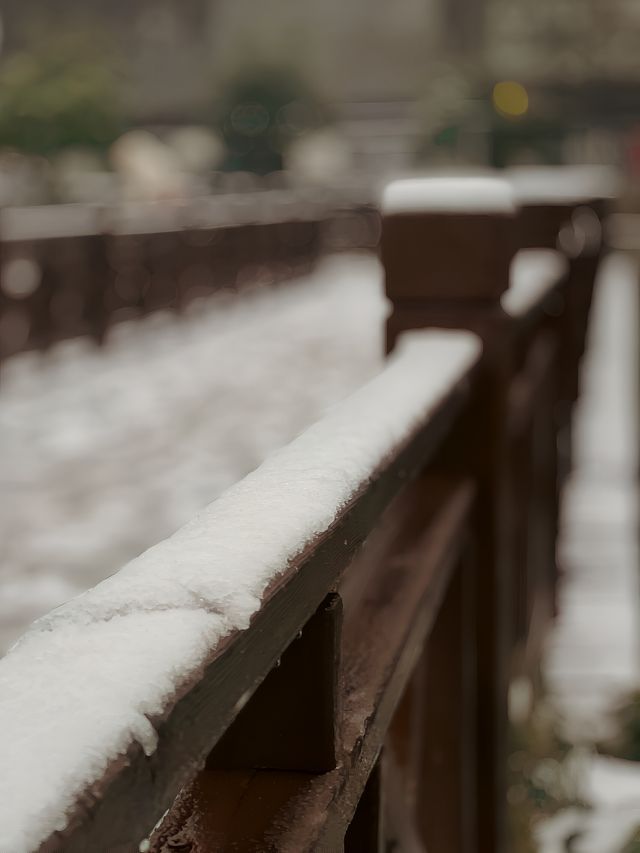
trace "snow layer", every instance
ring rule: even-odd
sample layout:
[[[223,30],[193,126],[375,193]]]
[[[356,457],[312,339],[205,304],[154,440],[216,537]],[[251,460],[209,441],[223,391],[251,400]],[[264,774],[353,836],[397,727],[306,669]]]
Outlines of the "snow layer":
[[[564,493],[559,554],[565,579],[560,591],[560,614],[548,648],[544,678],[564,718],[568,735],[581,741],[612,736],[610,711],[627,691],[636,690],[640,679],[640,651],[638,647],[638,501],[637,466],[638,462],[637,321],[638,311],[637,272],[631,258],[613,253],[603,263],[598,274],[591,325],[581,379],[582,395],[577,404],[574,443],[575,469]]]
[[[595,198],[611,198],[615,196],[618,188],[619,179],[615,171],[609,167],[597,166],[561,167],[516,167],[509,169],[505,173],[511,184],[518,204],[569,204]]]
[[[34,849],[49,833],[65,825],[65,816],[82,790],[99,778],[108,764],[137,740],[150,755],[157,742],[149,717],[160,713],[183,680],[199,668],[218,640],[234,629],[245,629],[257,609],[266,586],[310,540],[330,526],[337,511],[366,483],[382,460],[425,420],[479,356],[480,342],[470,333],[429,331],[408,334],[384,371],[228,491],[165,542],[155,545],[112,577],[36,622],[0,663],[0,751],[5,766],[13,769],[0,779],[0,849],[20,853]]]
[[[564,493],[559,556],[562,568],[559,615],[549,639],[543,669],[544,681],[562,722],[562,733],[573,744],[586,744],[617,734],[611,712],[640,682],[640,651],[638,647],[638,447],[638,326],[637,268],[631,257],[613,253],[604,260],[598,276],[588,344],[582,372],[582,395],[577,405],[574,448],[576,468]],[[586,753],[578,776],[581,794],[592,806],[592,810],[568,809],[539,824],[538,841],[540,853],[563,853],[570,847],[576,853],[619,853],[640,824],[640,764]]]
[[[424,212],[495,213],[512,214],[515,210],[512,186],[502,178],[479,176],[451,177],[410,178],[393,181],[383,191],[381,206],[383,213],[388,214]]]
[[[546,249],[530,249],[517,252],[511,264],[509,288],[504,293],[501,298],[501,304],[505,312],[515,317],[523,315],[529,310],[554,286],[567,270],[567,260],[562,254],[554,250]]]
[[[115,328],[106,348],[98,349],[85,341],[64,342],[45,356],[29,353],[11,360],[2,371],[0,385],[0,654],[36,618],[79,592],[98,583],[144,549],[170,534],[262,461],[381,369],[385,305],[380,264],[372,257],[352,254],[326,259],[313,275],[277,288],[265,288],[236,295],[226,292],[199,302],[187,316],[161,315]]]

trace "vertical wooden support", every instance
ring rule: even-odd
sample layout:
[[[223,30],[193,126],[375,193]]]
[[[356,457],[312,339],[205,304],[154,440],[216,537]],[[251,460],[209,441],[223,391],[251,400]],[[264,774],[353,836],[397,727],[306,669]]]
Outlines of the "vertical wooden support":
[[[338,676],[342,606],[340,596],[333,594],[328,596],[238,714],[235,720],[209,755],[206,765],[193,782],[184,789],[168,815],[154,833],[151,848],[156,853],[181,849],[212,853],[223,850],[252,851],[265,849],[265,838],[275,816],[284,809],[291,798],[308,792],[315,776],[335,770],[340,714],[338,703]]]
[[[530,463],[533,489],[529,538],[529,552],[530,578],[528,627],[534,623],[533,607],[538,607],[542,629],[539,637],[532,636],[533,644],[531,662],[535,668],[543,643],[545,630],[557,612],[557,595],[558,575],[556,549],[558,533],[560,504],[558,466],[558,424],[554,417],[557,412],[558,384],[553,366],[562,354],[561,341],[554,341],[547,335],[547,341],[541,339],[538,344],[540,349],[546,344],[548,354],[546,358],[548,368],[541,371],[543,378],[537,397],[531,425],[531,448]],[[544,351],[541,356],[545,360]]]
[[[557,394],[554,409],[560,455],[558,473],[560,484],[565,480],[571,466],[571,433],[572,411],[579,391],[579,364],[584,351],[588,317],[597,269],[601,259],[604,243],[602,222],[606,212],[608,198],[613,197],[613,191],[600,170],[583,169],[577,174],[567,170],[531,169],[515,170],[513,174],[516,197],[519,206],[518,225],[518,240],[520,248],[556,249],[565,254],[569,263],[569,272],[565,298],[565,310],[557,325],[560,345]]]
[[[555,550],[558,531],[560,491],[572,467],[572,416],[579,389],[579,368],[584,349],[589,314],[596,274],[602,251],[602,219],[605,209],[604,199],[598,198],[588,174],[584,174],[582,183],[569,179],[569,187],[565,186],[567,179],[561,170],[556,173],[554,183],[550,185],[548,170],[542,170],[536,181],[537,170],[529,168],[524,185],[515,180],[516,196],[520,206],[518,221],[519,242],[522,248],[557,249],[567,257],[568,273],[563,295],[564,311],[557,317],[548,317],[548,333],[556,338],[557,346],[554,367],[536,409],[532,431],[534,445],[531,449],[536,480],[536,502],[530,513],[533,523],[527,531],[530,569],[535,572],[535,587],[529,589],[528,626],[534,621],[538,626],[557,611],[557,586],[559,574]],[[530,664],[540,650],[541,636],[534,636],[526,653]],[[538,607],[538,618],[532,620],[532,607]]]
[[[386,737],[383,757],[385,824],[385,839],[388,850],[395,851],[409,850],[418,851],[422,849],[423,843],[420,824],[424,802],[424,794],[422,787],[424,743],[426,736],[425,722],[426,680],[428,661],[425,647],[393,717]]]
[[[500,296],[508,287],[510,265],[516,245],[515,209],[509,184],[497,179],[466,178],[449,181],[438,179],[396,183],[388,188],[384,199],[381,248],[386,280],[386,291],[393,308],[387,327],[387,346],[390,350],[401,331],[430,326],[471,329],[482,337],[486,354],[473,410],[456,438],[448,465],[474,471],[479,487],[477,530],[478,587],[477,681],[478,689],[477,718],[478,774],[477,835],[479,853],[505,853],[505,826],[507,722],[507,700],[513,601],[513,571],[510,540],[512,504],[508,474],[505,432],[508,388],[513,371],[511,325],[500,305]]]
[[[90,335],[97,344],[103,344],[108,328],[107,307],[108,294],[112,287],[113,271],[110,266],[109,260],[109,238],[107,234],[102,234],[87,236],[87,265],[84,271],[86,278],[86,283],[83,319]]]
[[[209,756],[207,768],[220,770],[261,769],[315,773],[327,772],[335,767],[339,719],[338,694],[338,670],[342,605],[338,595],[330,595],[283,655],[278,666],[270,672]]]
[[[424,743],[422,753],[421,807],[418,812],[424,848],[445,853],[472,853],[476,852],[475,775],[479,769],[476,765],[475,720],[475,674],[469,665],[474,662],[469,658],[474,648],[473,565],[463,561],[454,574],[428,643],[424,711]]]
[[[357,806],[355,813],[346,833],[344,841],[344,853],[385,853],[383,809],[383,781],[382,762],[379,758],[373,768]]]

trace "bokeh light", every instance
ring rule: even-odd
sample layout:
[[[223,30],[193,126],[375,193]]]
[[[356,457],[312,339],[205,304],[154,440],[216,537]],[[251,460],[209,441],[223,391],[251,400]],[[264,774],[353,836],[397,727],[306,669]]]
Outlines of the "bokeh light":
[[[492,94],[492,99],[494,107],[501,115],[512,117],[518,117],[526,114],[529,107],[529,99],[527,91],[523,85],[515,81],[502,81],[495,84]]]

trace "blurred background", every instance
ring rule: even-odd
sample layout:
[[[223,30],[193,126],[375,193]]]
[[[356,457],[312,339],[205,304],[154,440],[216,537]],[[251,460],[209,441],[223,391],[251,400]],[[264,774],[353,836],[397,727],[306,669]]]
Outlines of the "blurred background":
[[[0,0],[0,352],[0,655],[35,618],[104,578],[176,528],[381,368],[386,307],[376,249],[379,234],[378,193],[388,179],[406,174],[529,166],[598,166],[621,177],[622,192],[609,223],[610,242],[619,249],[605,268],[598,306],[582,453],[597,499],[579,506],[577,525],[581,531],[609,500],[623,508],[615,518],[615,558],[631,572],[633,595],[624,587],[607,623],[579,602],[579,630],[589,635],[594,618],[604,632],[627,626],[589,687],[591,694],[626,695],[617,723],[604,729],[618,757],[640,756],[640,671],[636,651],[636,452],[638,191],[640,182],[640,4],[631,0],[328,0],[127,0]],[[602,730],[569,725],[555,705],[543,701],[514,720],[510,800],[520,851],[638,851],[640,777],[590,762]],[[585,659],[570,630],[562,665],[574,673]],[[610,662],[626,655],[622,678],[610,680]],[[561,684],[567,673],[551,657],[550,678]],[[623,819],[613,789],[634,805]],[[611,841],[614,822],[627,840]]]
[[[429,164],[615,163],[635,175],[640,166],[640,115],[638,36],[640,12],[634,0],[585,0],[578,9],[572,0],[401,0],[391,7],[383,2],[317,3],[276,0],[258,5],[242,0],[137,0],[133,3],[63,0],[54,5],[43,0],[4,0],[2,7],[2,51],[0,65],[0,193],[5,205],[82,201],[110,203],[123,197],[165,198],[303,183],[366,186],[391,174]]]

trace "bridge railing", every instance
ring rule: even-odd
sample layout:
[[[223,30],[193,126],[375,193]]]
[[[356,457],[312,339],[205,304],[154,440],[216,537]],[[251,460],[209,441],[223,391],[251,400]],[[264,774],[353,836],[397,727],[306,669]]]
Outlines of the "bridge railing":
[[[63,205],[3,210],[0,216],[0,361],[25,350],[45,350],[61,340],[85,336],[100,344],[115,324],[162,310],[180,312],[195,299],[225,289],[232,291],[285,281],[310,271],[322,250],[374,247],[378,228],[375,209],[364,204],[340,206],[338,201],[313,203],[308,199],[276,191],[236,199],[202,198],[183,204],[142,203],[110,208],[87,205]]]
[[[557,440],[569,429],[588,307],[602,244],[582,234],[585,210],[599,217],[599,202],[585,194],[557,217],[565,251],[520,239],[522,213],[503,181],[467,179],[457,182],[429,181],[391,186],[383,204],[382,255],[392,309],[388,323],[389,362],[381,374],[229,491],[169,540],[154,547],[106,581],[36,623],[0,664],[0,752],[11,771],[0,784],[0,849],[61,851],[368,850],[506,851],[505,784],[509,683],[515,677],[534,678],[542,638],[554,617],[557,576],[555,553],[559,495],[571,443]]]

